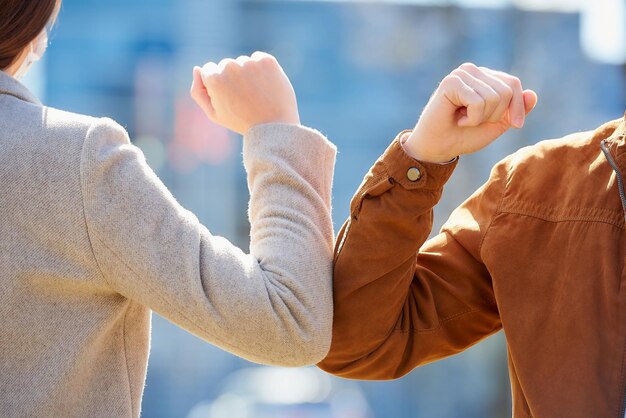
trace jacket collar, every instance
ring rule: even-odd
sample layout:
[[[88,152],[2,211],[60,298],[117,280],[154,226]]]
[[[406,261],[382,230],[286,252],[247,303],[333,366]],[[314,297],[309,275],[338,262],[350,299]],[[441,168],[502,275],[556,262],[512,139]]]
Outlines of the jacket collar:
[[[0,70],[0,95],[10,95],[27,102],[38,105],[43,105],[39,100],[29,89],[16,79],[4,72]]]
[[[626,111],[624,116],[621,120],[617,121],[617,127],[611,135],[606,139],[612,146],[616,154],[619,156],[626,153]]]
[[[626,176],[626,112],[624,118],[611,122],[600,128],[597,133],[600,139],[604,141],[613,160],[622,176]]]

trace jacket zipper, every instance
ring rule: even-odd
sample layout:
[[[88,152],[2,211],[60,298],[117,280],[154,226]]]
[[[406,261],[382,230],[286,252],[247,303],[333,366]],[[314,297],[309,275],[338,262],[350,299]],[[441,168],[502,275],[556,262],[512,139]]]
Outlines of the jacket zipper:
[[[608,162],[616,174],[619,192],[622,204],[624,210],[625,222],[626,220],[626,194],[624,188],[624,182],[622,174],[619,169],[608,148],[606,144],[606,140],[601,140],[601,146],[602,150]],[[626,388],[621,409],[620,414],[618,418],[624,418],[626,413]],[[624,351],[626,352],[626,346]]]
[[[607,160],[614,171],[616,173],[619,192],[624,212],[625,222],[626,220],[626,194],[624,184],[624,180],[622,175],[606,144],[606,140],[601,140],[601,146],[602,150]],[[626,398],[625,400],[625,409],[626,407]]]

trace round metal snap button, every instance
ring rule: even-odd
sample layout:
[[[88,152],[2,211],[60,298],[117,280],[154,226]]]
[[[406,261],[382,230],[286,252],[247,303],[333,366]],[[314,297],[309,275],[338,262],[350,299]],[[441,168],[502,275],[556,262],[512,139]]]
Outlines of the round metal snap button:
[[[408,169],[407,173],[407,177],[411,182],[415,182],[419,180],[422,176],[421,172],[420,171],[417,167],[412,167]]]

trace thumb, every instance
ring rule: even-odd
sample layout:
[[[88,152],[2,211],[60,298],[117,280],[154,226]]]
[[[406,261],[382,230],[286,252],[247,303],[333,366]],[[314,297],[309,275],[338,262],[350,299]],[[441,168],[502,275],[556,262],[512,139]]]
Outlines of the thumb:
[[[536,93],[532,90],[527,90],[523,91],[523,96],[526,114],[528,114],[534,109],[538,102],[538,97]]]
[[[194,100],[200,107],[205,113],[208,117],[212,118],[215,114],[215,110],[212,104],[211,99],[203,82],[201,72],[201,68],[196,66],[193,70],[193,80],[190,92],[191,96]]]

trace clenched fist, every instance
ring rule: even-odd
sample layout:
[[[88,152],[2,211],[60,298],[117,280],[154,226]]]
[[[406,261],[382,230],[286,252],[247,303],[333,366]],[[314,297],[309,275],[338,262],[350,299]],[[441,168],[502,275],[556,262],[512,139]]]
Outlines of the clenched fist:
[[[524,125],[525,117],[537,104],[537,96],[532,90],[523,90],[522,84],[518,78],[505,73],[467,63],[462,65],[443,80],[424,110],[414,130],[403,145],[407,153],[417,160],[428,162],[447,162],[460,155],[472,153],[481,149],[495,140],[511,127],[520,128]]]
[[[256,52],[250,56],[242,56],[236,59],[224,59],[218,64],[210,62],[201,67],[195,67],[193,71],[193,82],[190,95],[212,121],[229,129],[243,135],[253,126],[268,123],[301,124],[294,90],[288,78],[275,58],[267,53]]]

